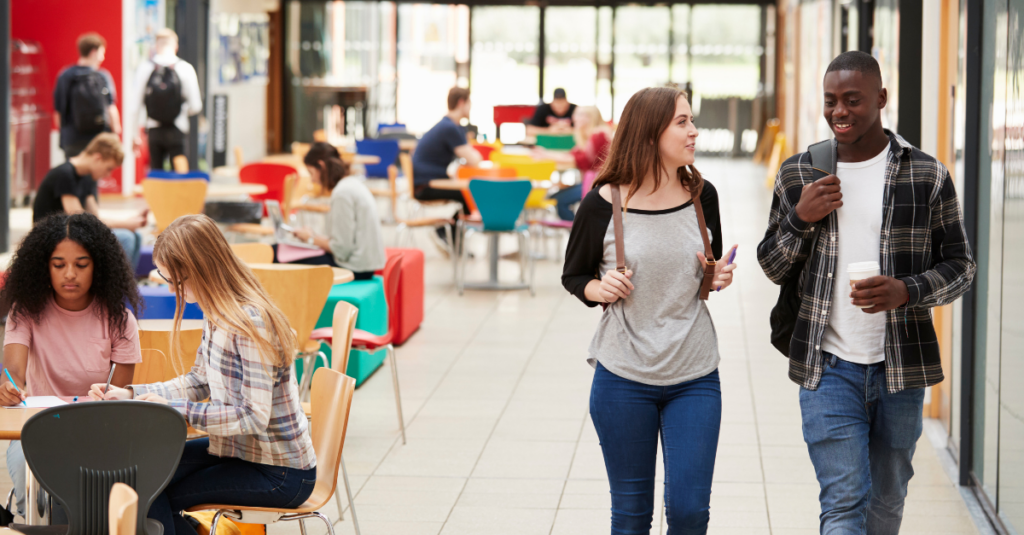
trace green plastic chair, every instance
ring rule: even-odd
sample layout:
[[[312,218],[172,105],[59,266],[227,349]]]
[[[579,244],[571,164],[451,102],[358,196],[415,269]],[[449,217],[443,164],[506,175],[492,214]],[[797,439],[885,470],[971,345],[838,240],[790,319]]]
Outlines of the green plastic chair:
[[[571,135],[561,135],[539,134],[536,137],[536,145],[549,150],[570,150],[575,147],[575,138]]]

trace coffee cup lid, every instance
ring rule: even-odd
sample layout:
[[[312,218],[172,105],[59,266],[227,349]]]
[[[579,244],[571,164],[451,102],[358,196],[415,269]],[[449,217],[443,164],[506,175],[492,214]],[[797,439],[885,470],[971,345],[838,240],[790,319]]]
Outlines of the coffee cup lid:
[[[849,263],[848,267],[848,272],[859,272],[879,270],[880,269],[879,265],[877,261],[870,261],[866,262]]]

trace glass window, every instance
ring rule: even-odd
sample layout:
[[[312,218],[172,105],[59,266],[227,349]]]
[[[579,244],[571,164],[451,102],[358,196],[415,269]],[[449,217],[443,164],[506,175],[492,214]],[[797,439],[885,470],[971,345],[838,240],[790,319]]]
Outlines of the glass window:
[[[447,111],[447,95],[450,89],[458,84],[458,55],[468,56],[469,8],[465,6],[434,4],[399,4],[398,81],[397,113],[400,122],[404,123],[410,131],[421,134],[436,124]]]
[[[604,118],[608,119],[612,118],[612,95],[611,84],[613,49],[612,43],[613,37],[613,7],[598,7],[597,32],[597,61],[596,104]]]
[[[472,107],[469,121],[479,128],[479,133],[495,140],[495,129],[493,121],[493,107],[497,105],[534,105],[539,103],[539,8],[532,6],[487,6],[472,8],[472,59],[470,73],[470,82]]]
[[[614,120],[618,121],[625,106],[631,96],[638,91],[647,87],[662,86],[669,82],[669,64],[670,11],[668,7],[654,6],[623,6],[615,9],[615,37],[614,52],[615,56],[614,105]]]
[[[691,6],[686,4],[672,5],[672,56],[671,81],[683,89],[688,82],[692,82],[692,76],[690,58],[690,44],[692,19],[691,18]]]
[[[545,13],[545,42],[546,48],[544,72],[544,101],[550,102],[555,88],[564,88],[570,101],[579,105],[594,105],[596,97],[597,69],[595,62],[595,55],[597,20],[597,9],[592,7],[548,7]]]
[[[690,53],[693,63],[691,69],[694,92],[702,97],[739,97],[745,99],[755,98],[760,80],[760,56],[764,53],[760,43],[761,33],[761,7],[754,5],[697,5],[692,8],[692,49]],[[830,51],[826,48],[822,53],[827,56]]]

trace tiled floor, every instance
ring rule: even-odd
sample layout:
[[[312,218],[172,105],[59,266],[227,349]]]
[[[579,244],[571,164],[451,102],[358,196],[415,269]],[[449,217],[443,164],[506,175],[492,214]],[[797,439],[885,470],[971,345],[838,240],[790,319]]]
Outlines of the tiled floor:
[[[450,267],[420,234],[419,242],[428,248],[426,318],[420,330],[397,351],[409,444],[399,441],[389,372],[381,370],[356,392],[344,455],[355,494],[356,509],[364,535],[534,534],[553,535],[609,533],[610,502],[601,451],[587,411],[592,370],[585,362],[586,350],[601,310],[588,309],[560,287],[560,262],[544,261],[537,264],[537,294],[470,292],[461,297],[453,290]],[[711,535],[810,535],[818,532],[818,487],[802,440],[796,386],[786,378],[786,361],[769,346],[767,316],[778,292],[757,267],[754,250],[764,230],[770,198],[763,186],[763,171],[746,162],[701,161],[702,173],[718,186],[726,243],[740,243],[738,280],[730,289],[710,299],[722,354],[723,423],[712,494]],[[902,534],[978,534],[957,489],[947,476],[930,441],[920,439]],[[470,276],[486,275],[480,242]],[[298,525],[281,523],[270,527],[271,534],[298,533]],[[336,527],[337,533],[354,533],[348,511]],[[517,263],[502,261],[503,277],[517,277]],[[659,512],[652,533],[665,533],[667,527]],[[310,520],[309,533],[325,533],[325,527]],[[0,471],[0,491],[8,486],[6,471]],[[333,502],[324,511],[334,520],[337,516]]]

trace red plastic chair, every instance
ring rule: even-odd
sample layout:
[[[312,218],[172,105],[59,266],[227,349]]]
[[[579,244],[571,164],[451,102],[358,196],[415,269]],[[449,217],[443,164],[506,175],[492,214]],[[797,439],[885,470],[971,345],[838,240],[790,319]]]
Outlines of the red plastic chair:
[[[289,207],[285,200],[287,191],[286,183],[289,176],[297,174],[296,169],[291,166],[273,163],[252,163],[243,166],[239,172],[240,183],[261,184],[267,187],[267,193],[250,196],[254,201],[277,200],[280,204],[285,215]],[[264,217],[268,216],[264,206]]]
[[[384,349],[387,353],[386,361],[390,357],[397,411],[403,444],[406,442],[404,419],[402,412],[397,366],[397,361],[395,357],[394,341],[396,336],[396,329],[400,322],[398,302],[399,283],[401,275],[403,254],[398,253],[388,257],[382,274],[388,313],[388,331],[383,335],[375,335],[360,329],[354,329],[351,349],[364,351],[372,354]],[[314,330],[310,338],[316,340],[332,343],[333,329],[328,327]]]
[[[489,160],[491,152],[495,151],[495,147],[487,145],[473,144],[472,146],[481,156],[483,160]]]

